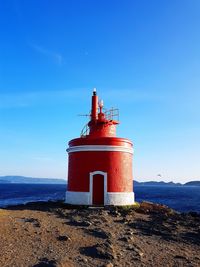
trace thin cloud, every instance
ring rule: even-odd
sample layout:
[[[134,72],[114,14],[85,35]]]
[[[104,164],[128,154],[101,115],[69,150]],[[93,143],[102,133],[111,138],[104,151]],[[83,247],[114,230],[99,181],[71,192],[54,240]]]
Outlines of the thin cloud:
[[[28,107],[42,104],[49,105],[54,105],[60,103],[65,103],[74,101],[77,99],[83,101],[88,101],[91,95],[92,91],[86,88],[81,88],[77,89],[60,90],[48,91],[40,91],[30,92],[12,93],[0,94],[0,108],[24,108]],[[107,103],[107,101],[111,102],[111,101],[115,104],[121,102],[125,103],[146,102],[155,102],[163,101],[167,97],[163,98],[157,94],[156,95],[139,91],[140,90],[129,90],[126,89],[122,90],[114,89],[109,90],[103,89],[98,92],[99,97],[103,96],[103,98]]]
[[[160,94],[152,92],[151,90],[147,91],[148,90],[132,89],[109,89],[111,90],[106,90],[106,93],[103,94],[105,95],[104,98],[107,99],[117,99],[118,101],[127,102],[135,102],[154,101],[158,101],[162,100],[164,96]]]
[[[71,102],[72,99],[79,99],[81,100],[83,96],[87,94],[88,91],[84,89],[78,89],[74,90],[66,90],[48,91],[26,92],[16,93],[12,93],[0,94],[0,107],[1,109],[6,108],[25,108],[30,106],[34,106],[39,104],[45,105],[43,104],[48,105],[57,104],[61,102]],[[86,95],[85,99],[87,99]]]
[[[49,58],[55,63],[59,65],[62,65],[64,61],[64,59],[62,55],[60,53],[53,51],[47,49],[42,46],[32,43],[31,42],[30,47],[35,51],[43,55],[48,58]]]
[[[43,156],[36,156],[32,158],[34,160],[43,162],[43,161],[47,162],[45,161],[53,161],[53,159],[49,157]]]
[[[122,104],[141,103],[164,103],[173,107],[177,109],[178,105],[180,109],[181,107],[196,111],[195,110],[199,107],[198,102],[199,97],[194,96],[185,94],[178,92],[172,92],[160,90],[158,93],[153,90],[131,89],[116,89],[100,88],[99,91],[97,86],[97,90],[99,98],[103,97],[105,103]],[[0,93],[0,108],[20,108],[38,105],[56,105],[62,103],[71,103],[77,99],[79,101],[84,101],[88,102],[90,98],[92,91],[92,87],[89,88],[82,88],[59,90],[51,90],[47,91],[45,90],[29,91],[28,88],[26,92],[10,93]],[[184,101],[184,98],[187,96],[188,101]]]

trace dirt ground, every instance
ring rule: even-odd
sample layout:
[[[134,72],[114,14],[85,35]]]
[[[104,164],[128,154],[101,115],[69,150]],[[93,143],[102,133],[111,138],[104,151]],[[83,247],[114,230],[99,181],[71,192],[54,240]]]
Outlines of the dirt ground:
[[[112,207],[108,208],[101,208],[73,207],[67,206],[61,203],[32,203],[8,208],[0,210],[0,267],[41,267],[49,266],[53,267],[92,266],[105,266],[109,267],[116,266],[145,266],[160,266],[165,267],[178,266],[200,266],[200,215],[195,213],[179,214],[164,206],[144,202],[139,207],[131,208],[127,207],[121,208]]]

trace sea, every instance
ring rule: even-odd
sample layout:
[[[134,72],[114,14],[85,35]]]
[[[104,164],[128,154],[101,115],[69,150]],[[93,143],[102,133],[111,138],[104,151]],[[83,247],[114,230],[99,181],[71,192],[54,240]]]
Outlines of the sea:
[[[169,206],[169,207],[181,212],[187,212],[191,211],[200,213],[200,186],[149,186],[142,185],[144,186],[135,186],[134,189],[135,195],[135,199],[137,202],[146,201],[163,204]],[[24,204],[29,202],[42,201],[49,201],[64,200],[66,189],[66,184],[0,184],[0,207],[5,207],[13,205]]]

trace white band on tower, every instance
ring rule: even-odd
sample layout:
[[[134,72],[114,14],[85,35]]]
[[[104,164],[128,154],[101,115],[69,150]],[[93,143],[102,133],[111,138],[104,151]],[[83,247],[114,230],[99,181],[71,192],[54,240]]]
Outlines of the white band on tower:
[[[67,151],[69,153],[77,152],[88,151],[102,151],[107,152],[105,151],[120,152],[124,152],[128,153],[133,154],[133,148],[120,146],[104,145],[82,145],[80,146],[73,146],[68,148]]]

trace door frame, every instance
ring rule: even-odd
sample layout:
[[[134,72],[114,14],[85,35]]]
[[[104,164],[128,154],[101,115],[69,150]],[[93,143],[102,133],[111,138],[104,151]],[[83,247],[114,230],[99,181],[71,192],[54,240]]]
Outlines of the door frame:
[[[107,172],[99,171],[93,171],[95,172],[90,172],[90,175],[89,173],[90,179],[89,177],[90,181],[90,204],[93,205],[93,176],[98,174],[103,176],[104,178],[104,201],[103,205],[106,205],[107,201]]]

